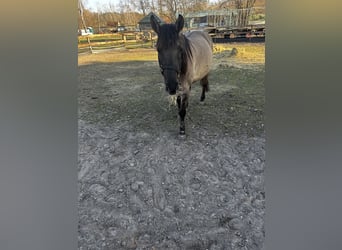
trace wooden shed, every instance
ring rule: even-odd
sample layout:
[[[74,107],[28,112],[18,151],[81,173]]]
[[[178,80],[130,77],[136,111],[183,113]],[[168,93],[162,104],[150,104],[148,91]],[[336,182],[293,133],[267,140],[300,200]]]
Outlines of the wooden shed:
[[[149,13],[149,14],[144,17],[138,22],[140,31],[148,31],[152,30],[151,24],[150,23],[150,19],[151,15],[154,15],[159,23],[160,24],[164,24],[164,21],[154,13],[152,12]]]

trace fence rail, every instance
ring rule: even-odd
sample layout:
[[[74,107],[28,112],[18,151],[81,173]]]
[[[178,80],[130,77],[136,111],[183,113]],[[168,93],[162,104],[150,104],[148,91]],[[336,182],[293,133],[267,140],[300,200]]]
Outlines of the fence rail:
[[[99,53],[114,50],[138,48],[153,48],[156,42],[157,38],[156,34],[150,30],[145,32],[138,32],[106,34],[101,34],[81,36],[78,37],[78,54],[89,53]],[[215,43],[244,42],[265,42],[265,24],[254,24],[244,27],[227,28],[217,27],[210,27],[204,28],[213,39]]]
[[[101,34],[81,36],[78,37],[78,53],[87,53],[91,52],[94,53],[98,53],[110,50],[114,50],[126,48],[153,48],[156,38],[152,32],[133,32],[131,33],[125,33],[105,34]]]

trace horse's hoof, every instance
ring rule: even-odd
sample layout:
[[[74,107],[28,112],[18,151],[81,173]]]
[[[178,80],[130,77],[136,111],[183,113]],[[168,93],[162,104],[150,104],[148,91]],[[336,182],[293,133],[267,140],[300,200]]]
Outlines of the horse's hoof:
[[[181,134],[183,133],[179,133],[178,138],[181,140],[185,140],[186,136],[185,133]]]
[[[182,136],[183,135],[185,135],[185,130],[180,130],[179,134]]]

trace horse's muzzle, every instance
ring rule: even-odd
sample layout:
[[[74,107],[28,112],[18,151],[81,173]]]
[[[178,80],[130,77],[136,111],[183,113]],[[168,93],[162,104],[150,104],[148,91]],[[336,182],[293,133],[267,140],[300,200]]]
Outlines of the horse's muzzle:
[[[178,84],[177,86],[174,90],[174,88],[170,89],[170,88],[166,86],[166,91],[171,95],[175,95],[177,91],[179,88]]]
[[[169,90],[168,93],[171,95],[175,95],[176,94],[176,90],[171,90],[173,91]]]

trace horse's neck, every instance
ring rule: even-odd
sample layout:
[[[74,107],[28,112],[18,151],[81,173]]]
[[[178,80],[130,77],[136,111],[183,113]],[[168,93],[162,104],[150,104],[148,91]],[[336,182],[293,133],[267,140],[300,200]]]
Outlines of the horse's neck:
[[[184,47],[182,53],[182,60],[181,71],[181,75],[185,75],[187,73],[191,59],[190,41],[189,40],[183,33],[180,38],[181,39],[183,40],[182,43]]]
[[[183,38],[183,42],[185,49],[186,50],[190,49],[190,46],[191,42],[186,35],[182,34],[181,37],[182,40]]]

